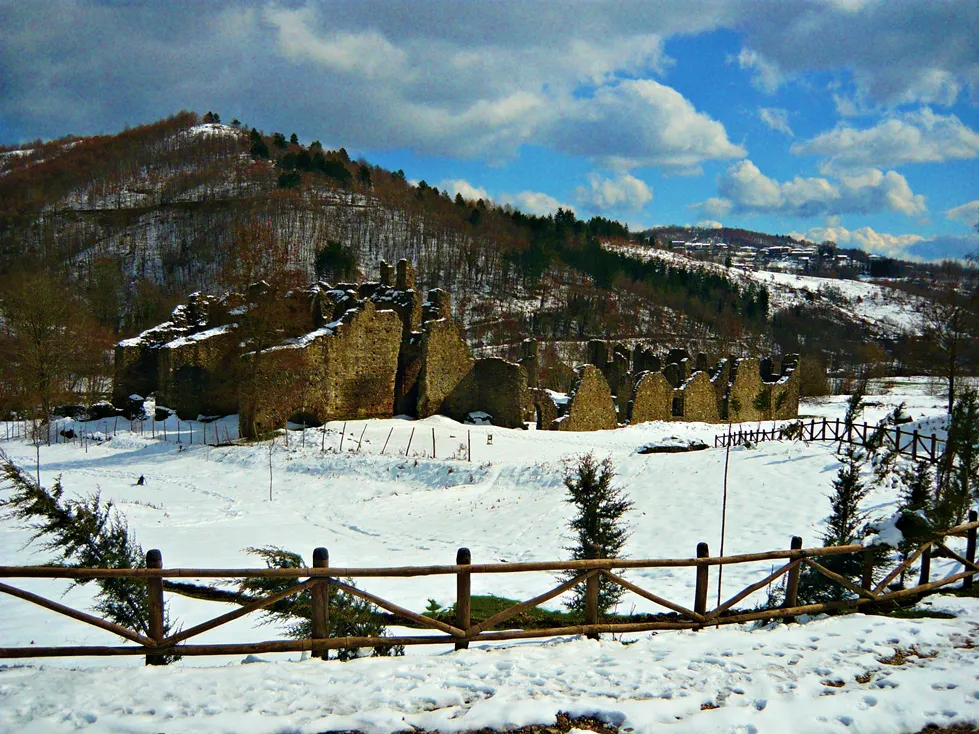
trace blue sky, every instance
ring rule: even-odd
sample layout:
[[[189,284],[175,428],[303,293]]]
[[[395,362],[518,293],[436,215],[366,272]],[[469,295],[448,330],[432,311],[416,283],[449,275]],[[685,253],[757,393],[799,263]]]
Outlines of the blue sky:
[[[893,256],[928,260],[961,256],[979,248],[974,227],[979,217],[979,4],[971,0],[665,0],[638,2],[400,0],[352,2],[89,2],[0,0],[0,145],[72,134],[110,133],[185,109],[211,110],[267,131],[296,132],[305,143],[315,139],[435,186],[541,213],[570,205],[582,218],[597,214],[641,228],[658,224],[720,223],[775,233],[793,233]]]

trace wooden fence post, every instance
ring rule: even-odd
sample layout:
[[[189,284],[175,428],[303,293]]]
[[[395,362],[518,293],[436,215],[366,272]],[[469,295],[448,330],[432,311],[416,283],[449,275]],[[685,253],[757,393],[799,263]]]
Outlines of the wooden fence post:
[[[930,458],[932,462],[937,462],[937,436],[934,432],[931,436],[931,443]]]
[[[977,539],[977,528],[971,528],[967,533],[967,538],[966,559],[971,562],[975,562]],[[971,589],[973,586],[974,576],[968,576],[963,581],[963,589]],[[969,522],[973,523],[979,520],[979,513],[975,510],[970,510],[968,516]]]
[[[406,447],[405,454],[406,458],[409,454],[410,448],[415,430],[413,426],[409,437],[409,441]]]
[[[311,599],[311,635],[314,640],[329,638],[329,582],[324,580],[312,586],[310,591]],[[313,553],[313,568],[329,568],[329,553],[327,548],[317,546]],[[314,643],[312,650],[312,657],[320,657],[324,660],[328,659],[329,651],[321,646]]]
[[[709,578],[709,568],[707,564],[698,564],[696,571],[696,585],[694,611],[702,615],[706,613],[707,605]],[[697,544],[696,558],[704,558],[709,557],[709,545],[703,541]]]
[[[919,438],[919,434],[917,429],[913,432],[912,455],[912,460],[917,462],[917,453]]]
[[[796,606],[798,601],[798,590],[800,578],[801,566],[797,566],[789,571],[787,580],[785,596],[783,604],[783,608],[791,608]],[[791,550],[800,550],[803,546],[803,542],[801,536],[793,536],[790,545]]]
[[[147,578],[148,604],[148,629],[149,635],[158,645],[164,638],[164,603],[162,578]],[[157,549],[151,549],[146,554],[146,568],[151,569],[163,569],[162,552]],[[163,655],[147,655],[145,659],[145,665],[165,665],[166,661]]]
[[[874,560],[875,548],[868,548],[862,552],[863,560],[862,580],[861,585],[864,590],[871,591],[874,586],[873,571],[874,573]]]
[[[919,585],[923,585],[928,583],[930,579],[930,568],[931,558],[930,549],[921,554]]]
[[[599,575],[593,575],[585,580],[586,587],[585,602],[585,621],[586,625],[597,625],[599,621],[598,594],[599,590]],[[595,640],[599,639],[599,633],[592,632],[587,634],[587,638]]]
[[[459,570],[457,577],[456,627],[465,631],[469,629],[471,622],[471,572]],[[458,549],[456,557],[456,565],[463,566],[471,566],[471,551],[467,548],[463,547]],[[456,640],[455,645],[455,650],[468,649],[469,640]]]

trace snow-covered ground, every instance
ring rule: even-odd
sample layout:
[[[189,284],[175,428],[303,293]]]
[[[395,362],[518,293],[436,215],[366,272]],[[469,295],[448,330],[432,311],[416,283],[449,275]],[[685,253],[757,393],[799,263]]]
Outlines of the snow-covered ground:
[[[914,732],[925,724],[979,720],[979,694],[972,643],[977,608],[971,599],[926,600],[959,615],[955,620],[899,620],[860,615],[811,620],[797,625],[748,625],[700,631],[626,635],[622,640],[563,639],[484,645],[457,654],[444,647],[409,647],[407,658],[363,659],[348,663],[300,660],[300,654],[263,656],[263,662],[243,666],[241,658],[187,658],[168,668],[143,668],[139,658],[26,660],[0,667],[0,731],[177,731],[308,732],[353,728],[381,732],[418,727],[448,731],[552,722],[556,711],[598,715],[627,729],[720,732]],[[438,416],[422,421],[392,420],[349,422],[339,452],[341,423],[307,431],[304,447],[298,431],[273,446],[270,501],[269,444],[218,448],[201,445],[201,424],[191,446],[184,422],[178,448],[174,418],[167,425],[167,441],[121,430],[108,442],[42,446],[40,472],[45,485],[61,473],[67,492],[84,495],[99,491],[125,514],[144,549],[161,548],[166,567],[256,567],[247,546],[280,545],[310,559],[314,546],[329,547],[331,565],[350,567],[450,564],[459,546],[471,548],[474,563],[563,559],[571,508],[564,500],[562,472],[582,452],[612,457],[620,484],[634,502],[627,553],[632,557],[690,557],[701,540],[718,552],[724,450],[639,455],[635,449],[648,443],[698,438],[711,445],[722,425],[653,423],[594,433],[527,432],[460,424]],[[731,451],[726,555],[787,547],[793,534],[816,546],[837,465],[831,444],[785,442]],[[120,644],[113,636],[6,596],[0,598],[0,646]],[[446,606],[455,600],[453,576],[359,580],[359,586],[419,612],[431,597]],[[928,396],[918,381],[882,382],[869,418],[875,419],[903,400],[919,425],[936,425],[943,400]],[[526,599],[555,586],[553,573],[473,575],[473,592]],[[628,579],[689,607],[694,595],[694,570],[687,567],[629,571]],[[27,546],[29,530],[0,525],[0,556],[3,564],[36,564],[50,559],[38,546]],[[196,638],[202,643],[274,639],[281,631],[249,617]],[[228,610],[224,605],[168,594],[171,615],[185,628]],[[86,609],[93,590],[56,581],[18,580],[13,584]],[[726,566],[723,598],[768,574],[771,564]],[[877,518],[889,515],[896,499],[891,489],[872,492],[865,507]],[[16,462],[33,467],[34,445],[6,439],[1,445]],[[837,417],[843,413],[840,399],[804,405],[801,413]],[[663,611],[639,597],[626,596],[619,611]],[[900,665],[887,664],[896,647],[910,654]],[[742,603],[748,609],[764,599],[761,592]],[[937,562],[935,575],[953,569]]]

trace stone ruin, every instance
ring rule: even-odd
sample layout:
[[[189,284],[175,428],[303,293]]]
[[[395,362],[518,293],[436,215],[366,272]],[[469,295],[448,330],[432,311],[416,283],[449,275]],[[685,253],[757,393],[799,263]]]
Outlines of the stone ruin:
[[[674,421],[737,422],[790,419],[798,416],[799,394],[798,355],[787,355],[780,360],[730,357],[719,360],[712,368],[706,353],[692,355],[684,349],[670,349],[662,360],[649,345],[637,345],[631,351],[631,370],[625,356],[630,353],[622,344],[609,348],[605,342],[594,340],[588,344],[588,356],[606,378],[610,392],[621,422]]]
[[[568,396],[549,391],[538,383],[541,363],[537,341],[524,340],[517,363],[496,357],[474,358],[459,325],[451,319],[451,295],[442,289],[429,290],[424,300],[417,289],[413,267],[404,259],[394,267],[382,262],[379,281],[335,284],[315,283],[308,290],[281,295],[292,317],[289,327],[260,349],[248,341],[249,295],[217,297],[195,294],[174,310],[171,320],[116,345],[113,403],[120,406],[132,395],[156,394],[157,404],[173,409],[183,419],[239,413],[241,436],[254,437],[292,422],[312,426],[328,421],[407,415],[420,418],[438,414],[462,421],[475,412],[487,413],[495,426],[514,428],[533,423],[541,430],[590,431],[653,420],[742,421],[797,417],[799,394],[795,355],[780,360],[724,359],[709,368],[707,356],[673,348],[663,356],[648,345],[626,346],[595,340],[588,343],[588,363],[575,368],[575,384]]]

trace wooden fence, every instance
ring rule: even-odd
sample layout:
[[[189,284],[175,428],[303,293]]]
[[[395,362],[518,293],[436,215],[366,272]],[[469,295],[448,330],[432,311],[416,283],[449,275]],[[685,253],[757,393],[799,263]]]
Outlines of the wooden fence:
[[[813,418],[807,423],[803,421],[769,429],[760,428],[754,431],[741,429],[715,436],[714,447],[739,446],[748,443],[783,440],[826,441],[865,445],[878,427],[864,423],[848,425],[839,419],[831,421],[824,418],[819,421]],[[933,433],[929,436],[923,435],[916,429],[912,431],[904,430],[899,426],[884,429],[882,433],[883,445],[915,460],[922,460],[938,464],[944,452],[945,441]]]
[[[403,645],[454,644],[456,650],[466,648],[470,642],[499,641],[567,635],[696,629],[707,626],[765,620],[910,601],[960,580],[969,588],[979,568],[975,561],[978,522],[976,511],[971,511],[968,523],[951,528],[940,536],[968,536],[965,557],[951,550],[941,538],[925,543],[906,556],[882,580],[874,581],[873,550],[857,545],[803,549],[801,537],[792,538],[791,549],[711,558],[707,543],[699,543],[695,558],[636,560],[629,559],[515,563],[472,564],[469,549],[459,548],[455,565],[384,568],[330,568],[327,549],[315,549],[312,568],[219,569],[163,568],[162,554],[157,549],[146,553],[146,568],[128,569],[0,566],[0,578],[92,579],[97,578],[145,579],[148,589],[149,617],[143,634],[2,582],[0,591],[117,635],[136,644],[127,646],[0,647],[0,658],[145,655],[147,664],[162,664],[167,656],[234,655],[305,651],[327,658],[329,649]],[[164,580],[175,578],[273,578],[297,580],[288,589],[260,598],[190,628],[164,635]],[[312,638],[228,644],[187,644],[187,640],[308,589],[312,605]],[[358,578],[428,577],[436,575],[455,575],[457,591],[454,624],[424,616],[341,581],[339,577]],[[529,600],[521,602],[475,624],[471,619],[471,575],[576,571],[579,575]],[[443,635],[378,637],[331,637],[330,632],[330,588],[359,597],[411,624],[438,631]],[[583,624],[539,629],[514,629],[492,632],[493,628],[582,584],[586,585],[586,610]],[[674,613],[651,621],[601,622],[598,610],[599,578],[603,578]],[[691,608],[664,598],[621,577],[616,569],[690,567],[695,575],[695,593]],[[711,609],[708,605],[710,567],[773,560],[784,560],[785,564]],[[797,604],[801,567],[808,566],[853,594],[848,600],[815,604]],[[779,607],[740,611],[734,605],[786,575],[784,603]],[[863,554],[863,577],[859,585],[824,566],[818,559],[852,553]],[[935,550],[961,564],[963,570],[931,581],[931,553]],[[920,560],[918,583],[911,588],[891,588],[892,583]]]

